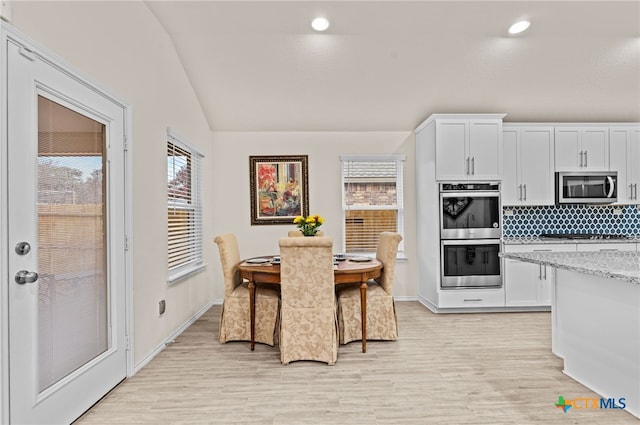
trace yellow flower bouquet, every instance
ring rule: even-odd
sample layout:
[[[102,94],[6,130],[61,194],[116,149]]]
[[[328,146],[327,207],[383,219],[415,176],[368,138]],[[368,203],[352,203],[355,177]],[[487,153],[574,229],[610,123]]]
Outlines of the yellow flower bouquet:
[[[308,216],[299,216],[294,219],[293,222],[301,232],[305,236],[315,236],[319,228],[325,221],[323,217],[319,215],[310,215]]]

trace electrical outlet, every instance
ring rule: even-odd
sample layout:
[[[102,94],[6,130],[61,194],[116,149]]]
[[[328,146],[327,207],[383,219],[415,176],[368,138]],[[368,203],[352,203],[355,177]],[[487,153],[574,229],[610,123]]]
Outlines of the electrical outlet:
[[[166,309],[166,302],[165,300],[161,300],[160,302],[159,300],[159,315],[161,315],[165,313]]]
[[[622,215],[623,211],[622,208],[616,207],[614,207],[613,211],[613,215]]]
[[[512,209],[505,209],[503,213],[504,216],[513,216],[513,214],[514,214]]]

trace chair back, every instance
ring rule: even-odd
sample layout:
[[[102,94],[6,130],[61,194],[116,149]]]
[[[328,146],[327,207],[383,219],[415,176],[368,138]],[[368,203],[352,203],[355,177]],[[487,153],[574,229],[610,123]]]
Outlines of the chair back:
[[[376,251],[376,256],[383,264],[383,271],[381,277],[377,280],[387,294],[392,295],[396,260],[399,242],[403,239],[400,234],[392,232],[382,232],[380,235]]]
[[[335,301],[332,238],[328,237],[311,237],[291,238],[287,237],[279,240],[281,263],[281,289],[282,307],[305,308],[333,308]]]
[[[284,365],[297,360],[308,360],[321,361],[333,366],[337,360],[338,336],[332,248],[332,239],[328,237],[286,237],[280,239],[281,276],[280,345],[281,361]]]
[[[297,230],[292,230],[288,231],[288,236],[291,237],[302,237],[303,235],[301,231]],[[318,230],[315,236],[321,237],[324,236],[324,232],[322,230]]]
[[[231,233],[229,233],[216,236],[214,240],[218,247],[220,258],[225,284],[225,296],[231,295],[235,287],[241,283],[240,275],[236,267],[240,260],[240,256],[238,244],[235,235]]]

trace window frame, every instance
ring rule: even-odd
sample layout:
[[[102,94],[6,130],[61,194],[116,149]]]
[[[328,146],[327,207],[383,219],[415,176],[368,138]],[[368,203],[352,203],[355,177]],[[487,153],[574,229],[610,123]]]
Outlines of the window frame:
[[[404,202],[404,163],[406,160],[406,154],[390,154],[368,155],[344,154],[340,156],[341,164],[341,194],[342,216],[342,252],[346,252],[347,241],[346,220],[347,213],[350,209],[378,211],[389,210],[397,211],[396,224],[396,230],[403,238],[398,247],[397,259],[405,258],[404,243],[404,223],[405,219]],[[396,206],[385,205],[377,206],[358,206],[352,209],[346,202],[346,194],[345,187],[347,175],[345,173],[345,162],[396,162],[396,174],[395,180],[396,190]],[[352,252],[352,254],[367,256],[375,256],[375,250],[372,252],[368,251],[362,252]]]
[[[167,277],[167,284],[171,285],[205,268],[204,255],[204,247],[202,199],[202,161],[205,156],[187,140],[172,129],[167,127],[166,161],[167,173]],[[186,250],[190,258],[174,267],[169,267],[169,236],[171,232],[169,218],[172,211],[187,211],[194,216],[189,219],[189,239],[190,247]],[[189,155],[188,161],[190,170],[190,177],[189,200],[180,200],[170,195],[168,186],[169,180],[169,152],[171,148],[181,150]]]

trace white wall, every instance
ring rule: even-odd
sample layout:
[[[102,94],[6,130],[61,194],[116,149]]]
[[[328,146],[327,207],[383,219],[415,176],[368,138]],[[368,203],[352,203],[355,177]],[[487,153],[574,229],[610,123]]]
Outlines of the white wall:
[[[286,236],[288,230],[295,229],[294,225],[265,225],[251,226],[250,217],[249,173],[249,155],[309,155],[309,197],[310,213],[323,215],[327,221],[322,227],[326,236],[333,236],[335,248],[342,246],[341,171],[340,154],[380,154],[403,153],[407,155],[405,166],[405,250],[409,260],[397,264],[394,296],[416,298],[417,292],[415,258],[416,247],[415,234],[415,138],[412,132],[241,132],[214,132],[212,149],[215,172],[214,200],[215,220],[212,227],[215,233],[233,232],[237,235],[242,257],[278,253],[278,238]],[[218,284],[215,296],[222,296],[221,288]]]
[[[213,263],[219,260],[210,243],[205,245],[206,270],[171,287],[167,286],[166,198],[166,127],[170,126],[189,140],[208,156],[204,160],[204,181],[215,181],[210,143],[211,135],[197,100],[169,38],[143,2],[13,2],[13,26],[66,61],[70,65],[133,106],[133,231],[134,341],[135,364],[140,363],[169,336],[213,298]],[[162,317],[158,313],[158,301],[166,299],[167,311]],[[211,211],[211,191],[206,191],[204,209]],[[210,226],[204,229],[206,241],[212,240]]]
[[[133,106],[133,198],[134,232],[133,239],[134,283],[135,363],[140,363],[180,326],[210,301],[223,299],[223,286],[218,254],[213,239],[217,233],[236,232],[243,257],[278,252],[278,241],[293,225],[251,226],[249,198],[249,155],[309,155],[310,213],[325,215],[327,221],[323,228],[338,247],[342,245],[341,225],[340,154],[405,153],[407,157],[405,168],[405,248],[408,260],[397,265],[395,296],[415,299],[417,293],[415,265],[415,224],[414,137],[412,132],[299,132],[211,133],[170,40],[143,2],[51,2],[14,2],[12,25]],[[168,125],[187,138],[206,154],[204,162],[204,206],[206,270],[171,287],[166,284],[166,129]],[[158,302],[166,298],[167,312],[162,316],[158,316]]]

